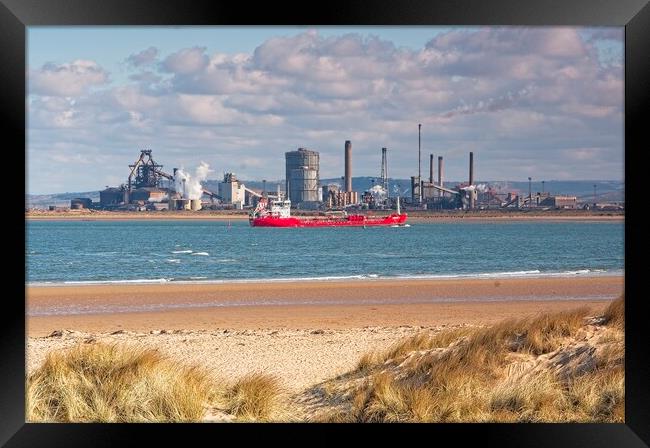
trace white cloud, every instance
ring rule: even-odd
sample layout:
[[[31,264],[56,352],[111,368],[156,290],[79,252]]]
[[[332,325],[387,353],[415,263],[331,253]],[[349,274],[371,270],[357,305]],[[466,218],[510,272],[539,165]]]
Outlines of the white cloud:
[[[473,149],[487,171],[477,166],[478,176],[522,178],[532,169],[540,175],[578,159],[559,148],[599,148],[600,158],[580,158],[582,172],[594,169],[593,177],[606,177],[622,170],[623,66],[601,65],[594,44],[596,33],[583,35],[573,28],[507,28],[458,29],[435,36],[421,49],[396,48],[393,42],[353,33],[325,38],[313,30],[262,42],[251,54],[208,53],[205,47],[184,48],[165,56],[148,49],[128,57],[148,61],[161,57],[161,64],[134,64],[129,81],[113,86],[107,85],[107,72],[92,61],[76,61],[30,72],[31,94],[29,115],[34,145],[44,152],[51,142],[72,140],[88,145],[103,145],[128,157],[142,145],[155,149],[160,158],[170,157],[169,164],[205,160],[219,172],[234,167],[243,178],[281,178],[284,152],[303,145],[321,151],[321,177],[339,176],[343,140],[353,139],[356,175],[376,175],[380,147],[388,146],[391,156],[391,175],[409,177],[417,165],[417,123],[423,123],[423,150],[459,159]],[[556,150],[557,164],[550,165],[543,154]],[[455,164],[448,159],[448,177],[455,177]],[[65,86],[64,79],[71,80],[75,87]],[[616,37],[607,32],[601,39]]]
[[[144,65],[148,65],[152,63],[156,60],[159,50],[152,46],[138,53],[130,55],[127,59],[128,63],[135,67],[139,67]]]
[[[172,54],[167,57],[162,64],[164,69],[173,73],[184,75],[195,73],[207,67],[209,60],[205,52],[205,47],[194,47],[192,48],[184,49],[178,52]]]
[[[59,64],[49,63],[36,70],[29,72],[28,77],[30,94],[58,96],[78,96],[87,92],[90,87],[105,85],[108,81],[108,72],[106,71],[94,61],[86,60],[76,60],[70,63]]]

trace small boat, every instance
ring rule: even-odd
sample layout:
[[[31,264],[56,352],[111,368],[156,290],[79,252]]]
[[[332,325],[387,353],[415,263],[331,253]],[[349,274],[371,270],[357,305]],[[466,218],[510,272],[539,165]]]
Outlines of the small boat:
[[[383,226],[403,226],[407,219],[407,214],[400,212],[399,198],[397,202],[397,212],[386,216],[369,216],[361,214],[348,214],[344,211],[339,213],[331,212],[323,216],[298,217],[294,217],[290,215],[291,200],[274,200],[270,201],[266,198],[261,198],[257,206],[249,215],[249,222],[251,226],[256,227],[360,227]]]

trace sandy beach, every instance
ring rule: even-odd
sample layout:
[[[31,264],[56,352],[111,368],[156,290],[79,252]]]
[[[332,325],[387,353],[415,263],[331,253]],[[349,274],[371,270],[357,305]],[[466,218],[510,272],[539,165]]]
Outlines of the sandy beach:
[[[623,292],[623,277],[439,280],[396,280],[208,284],[112,285],[27,287],[28,370],[38,367],[48,351],[86,342],[128,342],[157,348],[179,360],[205,366],[222,376],[237,377],[253,371],[277,374],[289,389],[297,391],[348,370],[353,367],[363,353],[388,347],[400,338],[425,329],[439,329],[469,325],[486,325],[502,319],[587,306],[597,312]],[[156,311],[125,311],[131,307],[166,306]],[[83,314],[42,314],[54,309],[62,313],[83,309]]]

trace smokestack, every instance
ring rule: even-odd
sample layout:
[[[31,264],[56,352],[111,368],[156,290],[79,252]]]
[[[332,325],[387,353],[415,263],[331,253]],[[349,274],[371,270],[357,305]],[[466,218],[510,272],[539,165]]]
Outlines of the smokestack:
[[[418,124],[418,178],[422,177],[421,176],[421,124]]]
[[[434,155],[432,154],[430,154],[430,172],[429,181],[432,185],[434,182]]]
[[[350,192],[352,191],[352,176],[351,155],[352,150],[350,141],[345,141],[345,191]]]
[[[389,190],[388,185],[387,162],[387,148],[383,147],[382,150],[382,162],[381,171],[382,185],[385,189],[388,194]]]
[[[443,187],[443,158],[444,157],[440,156],[438,158],[438,183],[440,187]]]
[[[469,152],[469,182],[470,186],[475,184],[474,183],[473,162],[473,152]],[[477,192],[474,190],[470,190],[470,199],[469,208],[472,209],[474,208],[474,196]]]
[[[473,167],[473,152],[470,152],[469,155],[469,184],[472,185],[474,184]]]
[[[418,185],[418,198],[420,203],[422,203],[422,191],[421,168],[421,124],[418,124]]]

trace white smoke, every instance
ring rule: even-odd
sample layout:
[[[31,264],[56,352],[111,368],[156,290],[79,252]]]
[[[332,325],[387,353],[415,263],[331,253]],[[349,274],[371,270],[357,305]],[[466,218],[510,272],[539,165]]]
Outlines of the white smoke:
[[[485,192],[489,189],[488,188],[486,184],[480,184],[476,185],[471,185],[464,187],[461,188],[461,190],[472,191],[476,190],[477,192],[481,192],[481,193]]]
[[[181,194],[184,199],[200,199],[202,195],[202,190],[201,182],[206,180],[208,173],[212,171],[207,163],[203,162],[196,168],[194,177],[181,168],[176,171],[174,178],[174,187],[176,192]]]
[[[387,192],[382,185],[375,185],[369,189],[369,191],[373,198],[375,202],[382,202],[386,199],[387,195]]]
[[[450,118],[461,115],[468,115],[480,113],[486,113],[495,112],[514,107],[523,101],[536,90],[536,85],[529,85],[515,92],[508,91],[507,93],[501,96],[479,101],[473,104],[464,104],[454,109],[441,114],[444,118]]]

